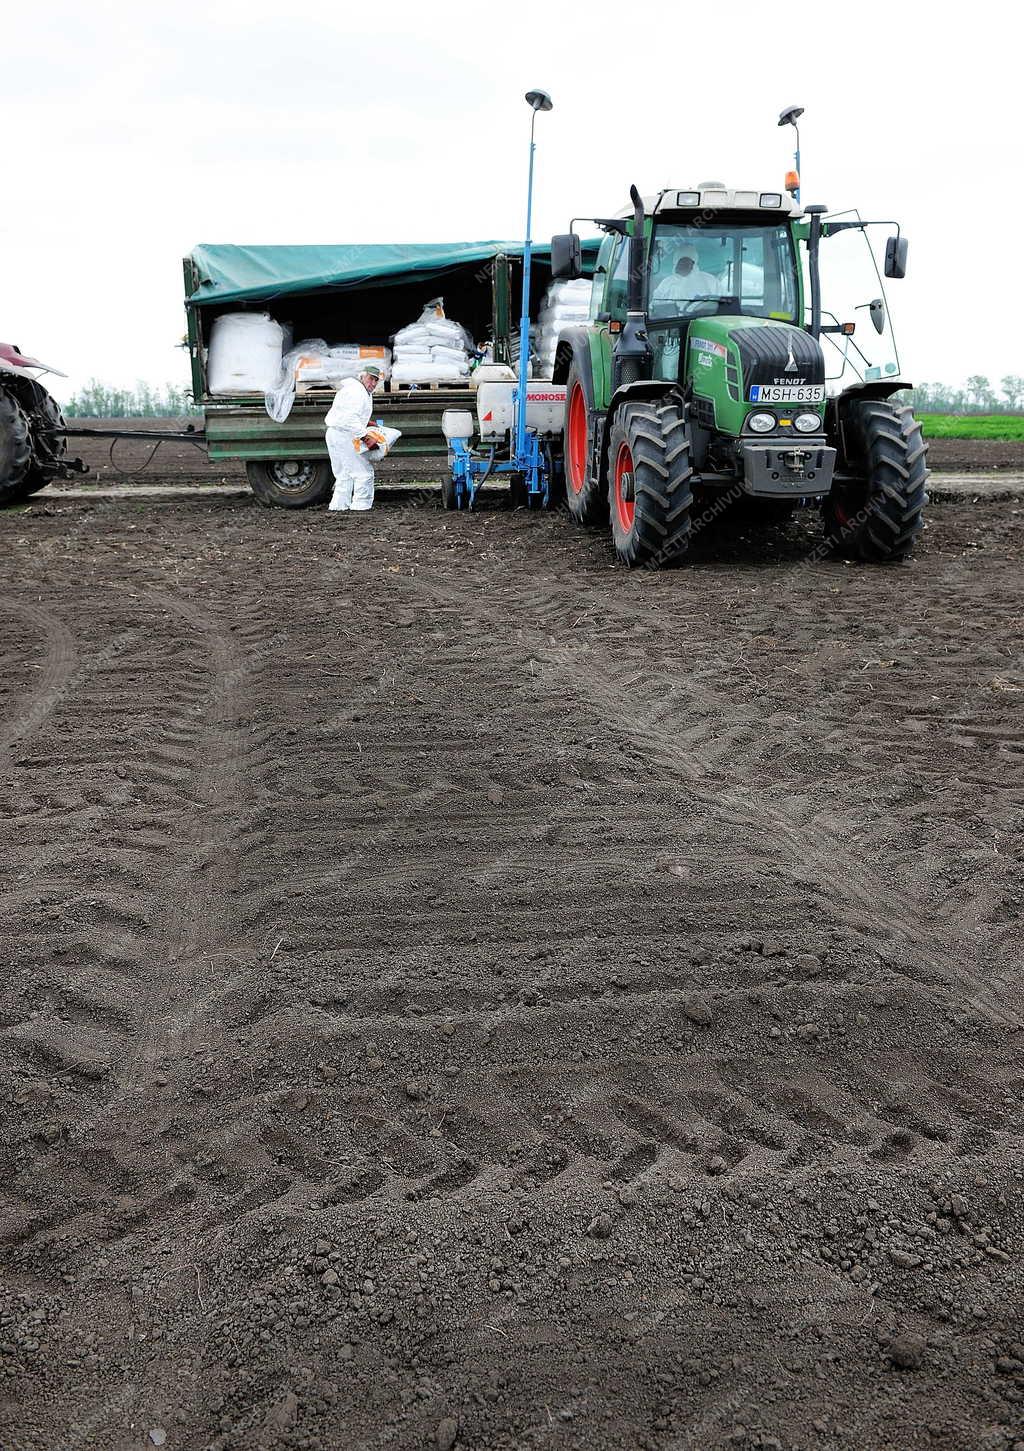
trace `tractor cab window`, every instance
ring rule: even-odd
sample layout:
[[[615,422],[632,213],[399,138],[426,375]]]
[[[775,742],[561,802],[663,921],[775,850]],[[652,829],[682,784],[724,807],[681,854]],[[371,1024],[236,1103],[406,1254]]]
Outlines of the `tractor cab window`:
[[[595,266],[591,296],[591,317],[596,317],[605,307],[605,291],[614,254],[616,239],[614,235],[607,235],[601,244]]]
[[[652,239],[649,271],[648,318],[653,321],[717,313],[722,298],[734,299],[727,311],[794,322],[798,321],[798,290],[795,253],[787,226],[709,224],[701,227],[658,222]]]
[[[617,237],[611,266],[611,275],[606,296],[606,309],[614,317],[624,316],[626,308],[628,291],[630,245],[628,237]]]

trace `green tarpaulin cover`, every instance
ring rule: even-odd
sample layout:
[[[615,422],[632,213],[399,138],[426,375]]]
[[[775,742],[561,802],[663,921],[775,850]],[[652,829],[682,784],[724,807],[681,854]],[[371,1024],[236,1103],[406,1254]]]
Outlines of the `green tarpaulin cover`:
[[[439,278],[457,268],[485,263],[499,254],[522,257],[522,242],[479,241],[473,242],[424,244],[266,245],[200,244],[190,254],[201,282],[189,299],[191,305],[272,298],[281,295],[328,289],[344,290],[371,282],[377,287]],[[598,242],[583,242],[585,262],[592,265]],[[550,256],[550,246],[534,245],[533,256],[547,260]]]

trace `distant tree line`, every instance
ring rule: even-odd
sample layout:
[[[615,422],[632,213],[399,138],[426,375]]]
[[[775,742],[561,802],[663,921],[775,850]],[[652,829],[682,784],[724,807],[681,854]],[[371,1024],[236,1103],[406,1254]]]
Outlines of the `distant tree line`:
[[[61,405],[65,416],[104,418],[127,417],[172,417],[198,413],[190,392],[170,383],[159,389],[140,381],[131,389],[114,388],[92,379],[69,400]]]
[[[71,417],[170,417],[199,413],[190,392],[169,383],[160,390],[140,381],[131,389],[112,388],[94,379],[62,406],[65,415]],[[982,414],[994,412],[1019,412],[1024,406],[1024,376],[1007,375],[1000,380],[998,392],[987,377],[973,374],[961,388],[939,382],[925,383],[906,393],[905,397],[920,413],[963,414]]]
[[[965,386],[958,388],[938,382],[925,383],[908,392],[908,397],[917,412],[949,414],[985,414],[995,412],[1019,412],[1024,404],[1024,376],[1008,375],[1001,379],[998,392],[988,378],[982,375],[974,375],[968,378]]]

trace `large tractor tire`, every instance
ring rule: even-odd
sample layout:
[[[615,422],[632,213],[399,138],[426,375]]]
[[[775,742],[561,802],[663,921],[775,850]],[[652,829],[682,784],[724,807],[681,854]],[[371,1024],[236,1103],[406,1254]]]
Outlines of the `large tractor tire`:
[[[329,462],[324,460],[273,460],[269,461],[251,461],[246,464],[247,477],[253,493],[260,504],[267,507],[304,508],[321,504],[332,495],[335,478]]]
[[[32,462],[31,434],[28,416],[14,397],[0,387],[0,506],[18,502],[32,492],[30,473]]]
[[[578,368],[575,363],[570,370],[567,381],[564,441],[565,498],[570,514],[579,523],[591,526],[600,526],[606,522],[608,515],[607,495],[596,479],[591,479],[589,466],[591,445],[587,396]]]
[[[609,441],[608,498],[614,544],[620,560],[630,567],[665,567],[678,563],[688,548],[691,530],[691,511],[693,503],[690,434],[685,408],[676,403],[641,402],[624,404],[616,414]]]
[[[847,558],[868,562],[898,561],[907,557],[922,526],[922,513],[927,500],[927,446],[911,409],[880,400],[863,400],[850,403],[847,419],[844,471],[860,476],[852,483],[835,484],[823,508],[826,535],[836,549]]]

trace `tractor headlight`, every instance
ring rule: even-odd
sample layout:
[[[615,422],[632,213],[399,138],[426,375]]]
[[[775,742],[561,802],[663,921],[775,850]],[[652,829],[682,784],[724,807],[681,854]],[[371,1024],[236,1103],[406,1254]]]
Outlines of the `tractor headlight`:
[[[802,413],[795,416],[794,423],[796,430],[802,433],[812,433],[821,429],[821,420],[819,415],[815,413]]]
[[[754,412],[749,417],[747,421],[750,429],[754,432],[762,434],[775,430],[776,425],[776,418],[774,414],[767,412]]]

